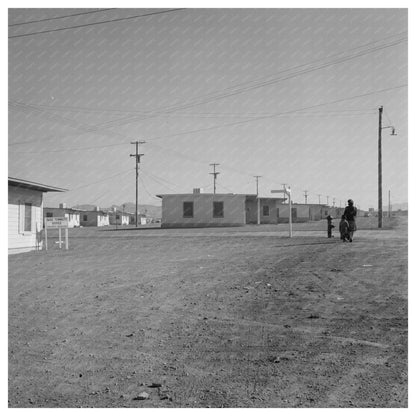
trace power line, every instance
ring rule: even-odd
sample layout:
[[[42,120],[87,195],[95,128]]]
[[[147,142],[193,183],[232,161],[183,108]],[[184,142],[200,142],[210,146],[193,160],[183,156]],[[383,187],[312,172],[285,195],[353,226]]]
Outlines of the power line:
[[[191,130],[169,135],[161,136],[150,138],[150,140],[161,140],[167,138],[175,137],[188,134],[206,131],[214,130],[222,127],[226,127],[238,125],[260,120],[271,118],[304,110],[312,108],[316,108],[349,100],[363,97],[368,96],[379,93],[393,90],[405,87],[409,84],[403,84],[398,86],[382,89],[344,98],[313,105],[287,111],[279,113],[275,113],[270,115],[257,117],[245,120],[223,124],[199,129]]]
[[[156,200],[160,201],[160,199],[154,195],[151,194],[148,190],[145,184],[142,176],[138,178],[140,179],[139,180],[143,187],[145,191],[148,195],[149,196],[152,198],[156,199]]]
[[[128,143],[121,143],[117,144],[114,144],[95,146],[86,147],[74,148],[55,150],[33,151],[26,151],[10,152],[8,153],[15,154],[33,154],[54,153],[64,153],[74,151],[78,151],[89,150],[107,148],[111,147],[124,146],[128,145]]]
[[[45,110],[39,110],[36,106],[14,101],[9,101],[9,105],[16,108],[26,112],[30,111],[34,112],[42,117],[46,118],[50,120],[68,125],[73,129],[80,132],[80,133],[67,134],[62,137],[76,136],[82,134],[100,132],[94,125],[84,123],[80,123],[75,120],[65,117],[48,114],[45,114]],[[56,135],[54,135],[49,137],[37,140],[21,141],[9,144],[9,146],[14,146],[29,143],[37,142],[47,140],[56,140]],[[109,132],[103,131],[102,134],[106,136],[118,136],[124,139],[128,139],[128,137],[124,135],[117,132]],[[74,127],[74,123],[77,123],[78,125]]]
[[[139,115],[123,117],[118,119],[109,121],[96,126],[96,128],[109,128],[120,125],[127,124],[145,119],[157,117],[162,114],[166,116],[166,114],[175,112],[182,109],[190,108],[229,97],[259,88],[270,85],[298,76],[347,61],[388,47],[395,46],[408,38],[401,38],[390,44],[377,46],[360,52],[358,54],[340,58],[332,62],[327,62],[318,66],[307,68],[289,75],[283,78],[267,80],[270,76],[266,77],[266,81],[251,81],[234,85],[235,86],[228,87],[221,91],[203,95],[194,99],[190,102],[174,106],[164,107],[150,111],[144,112]],[[278,73],[286,73],[296,69],[309,66],[314,63],[323,61],[324,59],[328,60],[328,58],[341,55],[342,52],[327,57],[280,71]],[[350,51],[361,49],[365,46],[381,42],[381,41],[392,37],[396,37],[402,33],[372,42],[347,50]],[[240,86],[246,86],[242,88],[235,88]],[[226,93],[229,89],[230,92]]]
[[[108,180],[122,175],[127,173],[131,171],[131,169],[127,169],[129,170],[122,171],[116,174],[109,177],[104,178],[98,181],[93,182],[86,184],[83,185],[77,188],[71,189],[66,192],[71,192],[75,191],[97,184]]]
[[[114,126],[122,124],[126,124],[126,122],[132,122],[141,120],[136,118],[138,116],[133,117],[127,117],[121,118],[114,120],[108,122],[94,126],[89,126],[91,130],[89,131],[95,131],[98,129],[103,129],[110,128]],[[207,102],[201,101],[203,102],[192,103],[174,107],[169,107],[165,108],[170,112],[174,112],[180,109],[188,108],[193,106],[202,104]],[[219,96],[217,92],[217,96],[210,94],[205,97],[211,97],[208,102],[213,102],[212,98],[219,99],[227,98],[224,94],[220,95]],[[232,95],[243,92],[247,91],[247,87],[240,91],[236,90],[232,91]],[[257,88],[267,85],[263,83],[260,85],[256,85],[249,87],[250,89]],[[144,116],[144,118],[155,117],[155,113],[147,113],[151,115]],[[378,49],[393,46],[391,45],[386,45],[378,47]],[[313,70],[313,71],[322,68],[320,67],[314,68],[308,70],[309,72]],[[296,74],[289,75],[289,77],[301,75],[301,73],[294,73]],[[283,79],[278,79],[277,82],[284,80],[289,78],[287,77]],[[310,64],[305,64],[297,67],[303,67]],[[260,117],[253,117],[252,119],[255,120],[259,118]],[[282,72],[289,72],[289,68],[288,70],[280,71]],[[235,88],[235,87],[230,87],[224,90]],[[362,46],[358,48],[353,48],[352,50],[364,47]],[[290,113],[284,113],[280,115],[285,115]],[[375,42],[369,44],[380,42],[380,40]],[[277,115],[271,115],[270,117],[274,117]],[[246,85],[247,83],[243,84],[238,85]],[[351,57],[347,59],[351,59],[354,57]],[[366,53],[370,53],[367,50]],[[404,39],[399,39],[400,41]],[[264,116],[264,117],[268,117],[270,116]],[[262,116],[260,118],[264,118]],[[230,94],[227,95],[230,96]],[[328,65],[330,64],[325,64]],[[142,117],[143,120],[143,116]]]
[[[99,22],[84,24],[79,25],[53,29],[17,35],[7,37],[10,39],[14,38],[18,38],[36,35],[57,32],[67,30],[104,24],[129,20],[156,15],[173,12],[185,10],[185,8],[179,8],[175,9],[172,9],[144,14],[131,16],[103,21]]]
[[[101,9],[85,12],[83,12],[67,15],[55,17],[29,21],[16,23],[12,24],[9,24],[8,27],[13,27],[18,26],[35,23],[48,21],[61,19],[78,16],[92,14],[106,11],[115,10],[115,8],[107,8],[105,9]]]
[[[245,92],[264,87],[302,75],[345,62],[389,47],[395,46],[407,39],[408,38],[402,38],[389,44],[373,47],[367,50],[362,51],[354,55],[339,58],[338,60],[327,62],[317,66],[301,70],[293,73],[289,73],[287,76],[259,82],[253,81],[246,83],[236,85],[245,85],[247,86],[241,88],[229,87],[223,90],[224,92],[217,92],[201,96],[200,100],[196,99],[187,103],[180,105],[161,108],[151,111],[149,111],[147,116],[140,116],[126,117],[115,122],[110,121],[103,126],[110,126],[119,125],[118,123],[122,120],[122,124],[126,124],[144,119],[152,118],[158,115],[156,112],[173,112],[180,110],[194,107],[237,95]],[[291,71],[291,70],[311,65],[311,63],[300,65],[281,71],[278,73],[283,73]],[[322,59],[316,61],[312,61],[312,63],[322,61]],[[225,92],[225,91],[230,90],[230,92]],[[254,83],[254,85],[247,85]]]

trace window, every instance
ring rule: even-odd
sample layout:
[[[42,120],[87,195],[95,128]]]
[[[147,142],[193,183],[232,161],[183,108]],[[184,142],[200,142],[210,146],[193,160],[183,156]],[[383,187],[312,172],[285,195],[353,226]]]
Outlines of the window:
[[[264,205],[263,208],[263,216],[269,216],[270,214],[269,210],[269,206],[268,205]]]
[[[119,220],[120,219],[120,215],[116,215],[116,220]]]
[[[224,204],[223,202],[215,201],[217,202],[213,202],[213,217],[216,218],[223,218],[224,216]]]
[[[87,221],[88,220],[88,216],[87,215],[83,215],[83,221]]]
[[[183,202],[183,218],[193,218],[194,214],[194,203],[192,202]]]
[[[277,217],[278,219],[280,215],[279,208],[275,209],[277,210]]]
[[[53,213],[51,212],[47,212],[46,215],[47,218],[49,218],[53,217]]]
[[[24,210],[24,231],[32,231],[32,204],[30,203],[25,203]]]

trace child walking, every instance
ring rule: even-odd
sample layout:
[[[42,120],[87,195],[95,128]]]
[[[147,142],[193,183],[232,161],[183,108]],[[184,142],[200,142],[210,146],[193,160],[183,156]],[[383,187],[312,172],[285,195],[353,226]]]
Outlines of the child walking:
[[[339,224],[340,237],[342,241],[352,241],[349,230],[349,224],[347,220],[345,215],[342,215],[341,220]]]

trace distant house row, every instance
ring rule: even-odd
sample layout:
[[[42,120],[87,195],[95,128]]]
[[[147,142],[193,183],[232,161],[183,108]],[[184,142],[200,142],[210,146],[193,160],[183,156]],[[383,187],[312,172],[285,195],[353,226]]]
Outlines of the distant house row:
[[[99,227],[111,225],[126,225],[135,224],[135,214],[127,212],[110,210],[101,210],[98,206],[93,210],[87,210],[68,208],[65,203],[61,203],[58,208],[45,207],[43,210],[43,218],[54,217],[65,217],[68,221],[69,228],[80,227],[86,227],[90,226]],[[143,214],[138,214],[138,220],[140,224],[145,224],[148,222],[148,218]]]

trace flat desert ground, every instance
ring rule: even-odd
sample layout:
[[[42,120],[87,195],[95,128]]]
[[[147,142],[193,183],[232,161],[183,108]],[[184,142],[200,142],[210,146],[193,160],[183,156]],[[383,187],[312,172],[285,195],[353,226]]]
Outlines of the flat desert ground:
[[[241,407],[309,408],[338,407],[404,408],[408,406],[408,250],[407,217],[385,219],[385,228],[378,230],[375,218],[358,218],[358,231],[352,243],[343,243],[336,232],[333,239],[326,238],[326,221],[294,225],[293,237],[288,239],[287,224],[201,229],[131,229],[87,228],[69,230],[69,250],[58,250],[55,235],[50,234],[50,250],[10,255],[8,266],[8,398],[10,408],[91,407],[107,408],[138,407],[196,407],[200,408]]]

